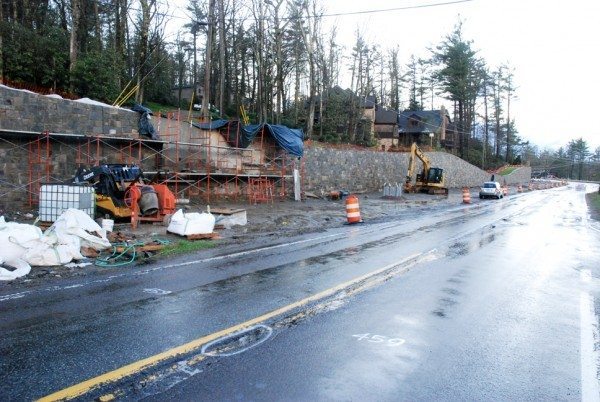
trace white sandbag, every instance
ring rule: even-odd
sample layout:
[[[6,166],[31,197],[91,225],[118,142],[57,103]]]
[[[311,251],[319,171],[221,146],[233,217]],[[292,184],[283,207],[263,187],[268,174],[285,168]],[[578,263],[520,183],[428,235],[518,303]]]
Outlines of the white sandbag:
[[[73,260],[80,260],[84,258],[81,254],[78,247],[72,244],[67,245],[63,244],[53,246],[39,241],[37,245],[27,250],[27,251],[23,257],[23,259],[33,266],[52,266],[61,265],[69,263]]]
[[[17,268],[15,271],[10,271],[0,267],[0,280],[12,280],[28,274],[31,268],[23,258],[29,247],[39,241],[42,236],[42,232],[38,227],[31,225],[12,222],[6,222],[3,216],[0,219],[0,264]]]
[[[80,242],[78,249],[82,246],[91,247],[99,252],[112,246],[106,236],[106,230],[102,228],[88,215],[84,212],[79,210],[70,208],[64,212],[44,234],[44,237],[51,238],[55,244],[72,244],[71,236],[77,237]]]
[[[15,279],[27,275],[31,271],[31,267],[28,263],[21,259],[16,259],[9,262],[11,263],[0,261],[0,265],[4,264],[10,266],[17,268],[12,271],[10,271],[4,268],[0,267],[0,281],[14,280]]]
[[[82,246],[90,247],[98,251],[103,250],[111,246],[106,236],[106,232],[84,212],[76,209],[67,209],[43,235],[39,228],[33,225],[5,222],[4,218],[0,216],[0,263],[17,268],[14,272],[0,267],[0,280],[11,280],[29,273],[32,266],[50,266],[66,264],[74,260],[80,260],[85,258],[80,251]]]
[[[184,236],[196,234],[209,234],[213,232],[215,224],[215,217],[210,213],[190,213],[184,214],[180,208],[171,218],[170,224],[167,229],[168,232]]]

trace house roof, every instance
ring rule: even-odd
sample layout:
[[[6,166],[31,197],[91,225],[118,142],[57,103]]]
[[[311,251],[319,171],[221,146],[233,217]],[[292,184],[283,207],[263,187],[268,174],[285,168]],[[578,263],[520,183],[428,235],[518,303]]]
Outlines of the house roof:
[[[439,110],[424,110],[416,111],[406,110],[398,114],[398,124],[400,133],[416,134],[425,133],[435,133],[439,131],[442,124],[441,111]]]
[[[377,109],[376,111],[375,120],[375,124],[397,124],[398,120],[398,114],[396,111],[390,110]]]
[[[362,108],[369,109],[375,108],[376,104],[377,104],[377,100],[375,96],[366,96],[365,98],[361,99],[361,101],[360,105]]]

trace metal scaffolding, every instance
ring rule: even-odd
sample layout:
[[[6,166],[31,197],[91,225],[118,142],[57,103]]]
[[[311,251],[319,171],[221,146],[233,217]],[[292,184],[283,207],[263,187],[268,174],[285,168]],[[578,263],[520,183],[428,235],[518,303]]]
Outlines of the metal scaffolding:
[[[26,153],[28,164],[27,183],[22,185],[22,175],[17,179],[0,180],[0,197],[14,191],[26,192],[28,206],[37,206],[41,184],[70,181],[78,167],[86,167],[108,163],[123,163],[139,165],[145,173],[144,177],[153,182],[167,184],[177,197],[208,202],[221,199],[236,201],[245,199],[250,203],[267,202],[285,198],[293,187],[293,168],[301,168],[295,158],[287,154],[264,129],[256,137],[250,147],[242,148],[230,145],[239,143],[239,124],[227,126],[222,130],[231,130],[231,126],[238,132],[220,132],[196,129],[186,123],[182,124],[180,112],[168,112],[157,124],[161,139],[157,140],[99,135],[66,134],[45,132],[41,133],[0,130],[0,145],[8,153]],[[190,141],[181,141],[185,135]]]

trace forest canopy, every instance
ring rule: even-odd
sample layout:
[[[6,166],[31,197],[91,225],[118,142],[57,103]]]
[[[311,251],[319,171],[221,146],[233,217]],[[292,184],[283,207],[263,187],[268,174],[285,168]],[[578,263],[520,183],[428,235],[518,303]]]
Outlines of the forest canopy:
[[[153,103],[186,109],[198,103],[205,118],[238,118],[242,105],[253,123],[281,124],[303,129],[307,137],[318,141],[372,146],[378,143],[364,116],[363,108],[366,99],[375,99],[378,108],[392,111],[438,109],[443,102],[455,125],[459,137],[455,150],[462,158],[487,169],[506,163],[532,162],[544,157],[544,153],[520,137],[511,106],[518,93],[514,68],[507,64],[492,67],[481,57],[474,41],[463,36],[462,21],[423,57],[403,53],[398,46],[387,48],[367,40],[364,33],[357,29],[350,46],[343,46],[334,27],[326,30],[323,23],[324,2],[317,0],[190,0],[184,4],[183,17],[175,15],[173,6],[156,0],[0,0],[0,78],[5,83],[33,89],[45,88],[68,97],[87,97],[110,103]],[[577,164],[594,162],[600,152],[582,151],[588,144],[570,145],[555,151],[557,160],[576,164],[561,174],[586,176],[586,169]],[[548,168],[563,169],[564,165],[557,162]]]

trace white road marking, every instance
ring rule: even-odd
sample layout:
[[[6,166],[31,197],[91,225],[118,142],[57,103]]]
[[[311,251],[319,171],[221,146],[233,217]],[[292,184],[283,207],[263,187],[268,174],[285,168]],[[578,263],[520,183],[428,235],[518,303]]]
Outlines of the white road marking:
[[[598,381],[599,356],[596,347],[596,342],[600,340],[598,330],[598,318],[595,314],[594,307],[594,297],[582,289],[580,293],[580,321],[581,343],[580,353],[581,355],[581,400],[584,402],[596,402],[600,401],[600,389]],[[581,280],[585,283],[591,283],[591,270],[582,270],[580,273]]]
[[[142,290],[144,291],[143,292],[151,294],[162,295],[166,295],[172,293],[171,291],[155,288],[146,288]]]
[[[17,299],[25,297],[26,294],[31,293],[31,291],[27,291],[23,292],[12,294],[1,296],[0,297],[0,302],[10,300]]]

